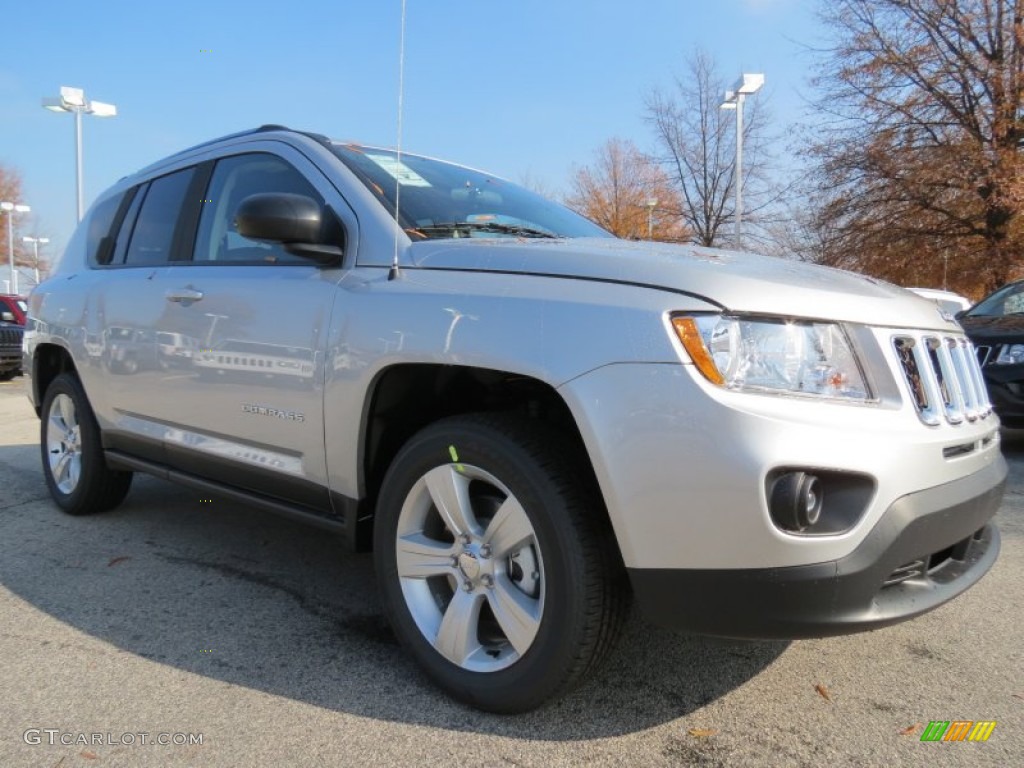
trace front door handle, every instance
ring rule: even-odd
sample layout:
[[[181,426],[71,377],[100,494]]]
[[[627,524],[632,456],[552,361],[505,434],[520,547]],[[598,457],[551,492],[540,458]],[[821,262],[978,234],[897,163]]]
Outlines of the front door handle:
[[[165,294],[165,298],[169,301],[178,303],[182,303],[186,305],[202,299],[204,295],[202,291],[197,290],[190,287],[183,288],[169,289]]]

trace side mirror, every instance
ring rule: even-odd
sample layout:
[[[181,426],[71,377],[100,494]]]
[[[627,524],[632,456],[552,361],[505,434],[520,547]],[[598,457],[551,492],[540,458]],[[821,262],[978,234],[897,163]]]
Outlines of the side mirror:
[[[288,193],[263,193],[248,196],[240,203],[235,215],[235,226],[238,233],[247,238],[259,241],[280,244],[290,253],[324,263],[336,263],[342,255],[342,247],[330,243],[336,239],[324,235],[334,234],[341,226],[331,226],[335,219],[333,212],[324,208],[310,197]]]

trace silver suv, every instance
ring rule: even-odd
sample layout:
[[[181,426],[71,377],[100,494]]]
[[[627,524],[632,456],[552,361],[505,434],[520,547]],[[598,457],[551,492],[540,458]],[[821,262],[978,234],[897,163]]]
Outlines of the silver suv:
[[[491,711],[521,712],[563,693],[592,671],[613,644],[632,594],[649,620],[676,628],[735,637],[800,638],[880,628],[931,610],[977,583],[998,557],[999,534],[990,521],[1001,502],[1007,467],[974,352],[959,326],[930,302],[868,278],[783,260],[696,247],[619,241],[573,212],[492,175],[439,161],[268,126],[192,147],[119,182],[95,201],[52,276],[32,294],[25,350],[32,400],[41,419],[42,462],[52,498],[69,514],[98,512],[120,504],[139,470],[337,530],[352,549],[372,549],[387,615],[397,635],[431,678],[458,699]]]

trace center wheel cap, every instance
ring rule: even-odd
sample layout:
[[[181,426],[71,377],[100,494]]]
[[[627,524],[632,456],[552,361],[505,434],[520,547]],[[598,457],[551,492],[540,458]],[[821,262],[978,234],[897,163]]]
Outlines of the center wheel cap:
[[[471,581],[475,581],[480,576],[480,564],[476,557],[471,552],[462,552],[458,557],[458,564],[461,571],[466,578]]]

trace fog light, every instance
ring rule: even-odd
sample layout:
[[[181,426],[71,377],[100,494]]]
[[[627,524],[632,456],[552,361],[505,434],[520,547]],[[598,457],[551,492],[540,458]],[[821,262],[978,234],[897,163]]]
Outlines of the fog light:
[[[785,530],[800,532],[814,525],[820,519],[823,502],[823,490],[822,485],[816,476],[800,471],[785,473],[777,479],[772,487],[769,500],[769,511],[775,523]]]

